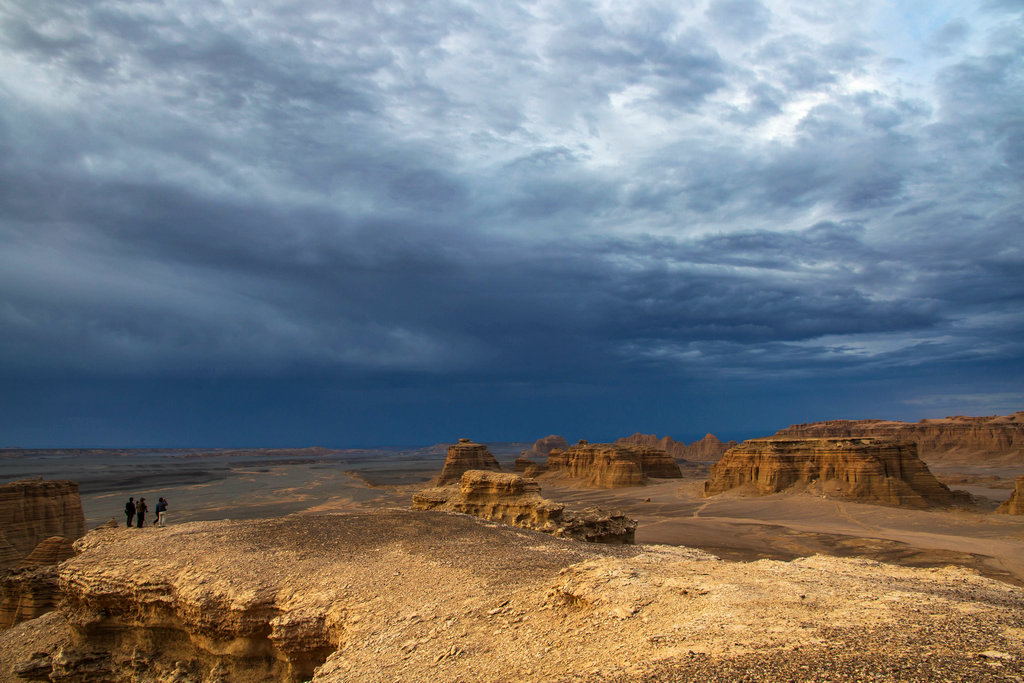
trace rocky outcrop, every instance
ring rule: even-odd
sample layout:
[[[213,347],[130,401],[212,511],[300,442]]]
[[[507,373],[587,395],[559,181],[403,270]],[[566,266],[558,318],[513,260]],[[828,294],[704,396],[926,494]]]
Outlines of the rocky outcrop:
[[[17,624],[40,616],[55,609],[60,598],[56,563],[31,567],[8,570],[0,574],[0,630],[7,629]]]
[[[556,448],[565,450],[564,449],[568,448],[568,442],[563,436],[557,435],[549,435],[549,436],[539,439],[528,449],[523,450],[520,457],[539,462],[543,462],[551,451]]]
[[[452,643],[466,649],[466,639],[459,636],[462,620],[477,612],[478,602],[492,608],[489,597],[533,581],[540,570],[546,577],[583,558],[627,552],[625,548],[562,541],[502,525],[489,526],[471,517],[382,509],[375,512],[262,520],[191,523],[132,531],[99,529],[77,542],[80,554],[60,565],[59,579],[64,598],[61,609],[70,626],[70,641],[46,662],[29,663],[39,671],[51,665],[55,681],[191,681],[245,683],[260,681],[308,681],[330,653],[340,650],[344,657],[359,651],[405,655],[441,636],[450,657]],[[355,670],[328,680],[397,680],[403,677],[374,673],[374,665],[360,661]],[[435,665],[443,659],[430,655]]]
[[[441,474],[438,478],[436,484],[441,485],[458,482],[461,478],[463,473],[469,470],[480,470],[501,471],[500,465],[485,445],[473,442],[466,438],[461,438],[458,443],[449,446],[445,463]]]
[[[75,552],[71,541],[61,536],[53,536],[43,541],[25,558],[19,564],[19,568],[33,568],[48,565],[53,565],[74,556]]]
[[[947,487],[937,481],[916,454],[916,445],[910,443],[870,438],[826,438],[798,439],[771,437],[746,441],[730,449],[711,470],[711,479],[705,485],[706,497],[746,485],[761,496],[814,484],[821,493],[859,501],[921,508],[952,505],[957,500]]]
[[[647,477],[678,478],[682,476],[678,464],[663,450],[651,447],[625,444],[590,444],[581,440],[578,444],[565,450],[553,449],[547,458],[546,465],[549,472],[558,472],[581,481],[586,485],[601,488],[611,488],[644,485]]]
[[[634,433],[633,435],[617,439],[614,443],[618,444],[642,446],[643,447],[663,450],[670,456],[675,459],[686,459],[683,454],[686,449],[685,443],[675,441],[672,437],[666,436],[660,438],[653,434]]]
[[[564,505],[542,498],[540,486],[536,481],[513,474],[482,471],[468,471],[463,474],[458,490],[453,487],[428,489],[413,495],[413,509],[435,510],[467,514],[489,520],[549,533],[555,536],[600,543],[633,543],[637,522],[617,512],[606,512],[596,508],[588,508],[582,511],[566,510]]]
[[[979,464],[1014,466],[1024,465],[1024,410],[1011,415],[980,417],[955,416],[938,419],[926,419],[916,423],[878,420],[834,420],[793,425],[777,432],[776,436],[794,438],[830,437],[873,437],[911,442],[917,444],[919,457],[929,463],[964,462]]]
[[[718,460],[729,448],[738,442],[732,441],[725,443],[721,442],[715,435],[709,433],[700,440],[687,445],[682,442],[675,441],[672,437],[666,436],[659,438],[655,435],[636,433],[630,436],[618,439],[615,443],[642,446],[664,450],[674,459],[679,460],[713,462]]]
[[[1015,487],[1009,498],[999,506],[996,512],[1001,513],[1015,515],[1024,515],[1024,474],[1016,479],[1015,483]]]
[[[56,536],[72,540],[81,537],[86,529],[77,483],[73,481],[47,480],[22,480],[0,486],[0,568],[13,567],[32,552],[45,539]]]
[[[683,451],[683,457],[690,460],[709,462],[718,462],[728,449],[738,444],[732,440],[724,443],[713,434],[708,433],[701,440],[693,442],[686,447]]]
[[[907,568],[858,559],[817,556],[788,561],[729,562],[683,547],[575,543],[462,515],[382,509],[341,515],[293,515],[282,519],[191,523],[127,532],[113,530],[79,545],[84,552],[61,565],[61,579],[69,598],[60,611],[0,634],[0,678],[8,681],[12,670],[64,681],[369,683],[383,681],[557,681],[573,677],[587,681],[868,680],[974,681],[1013,680],[1024,657],[1019,631],[1024,591],[959,567]],[[61,629],[56,641],[40,628]]]

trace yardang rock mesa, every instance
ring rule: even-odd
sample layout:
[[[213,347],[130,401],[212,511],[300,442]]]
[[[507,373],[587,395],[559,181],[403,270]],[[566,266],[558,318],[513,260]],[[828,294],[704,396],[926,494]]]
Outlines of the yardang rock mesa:
[[[933,476],[917,456],[915,444],[874,438],[793,438],[770,437],[745,441],[730,449],[711,470],[711,478],[705,485],[705,495],[709,496],[749,484],[757,494],[763,495],[781,492],[794,487],[805,487],[815,484],[822,493],[859,501],[920,508],[932,506],[948,506],[956,502],[953,493]]]
[[[554,536],[601,543],[633,543],[637,522],[617,512],[609,512],[592,507],[579,511],[566,510],[564,505],[544,498],[540,495],[540,486],[536,481],[514,474],[471,470],[463,473],[458,491],[452,487],[427,489],[413,495],[413,509],[463,513],[490,520],[549,533]]]
[[[551,451],[546,462],[548,472],[560,473],[579,480],[589,486],[600,488],[611,488],[643,485],[648,477],[667,478],[680,478],[682,474],[677,463],[662,449],[624,444],[590,444],[582,441],[566,450],[556,449]]]
[[[459,482],[464,472],[471,470],[482,470],[501,471],[500,465],[485,445],[473,442],[467,438],[460,438],[458,443],[449,445],[445,462],[441,473],[436,483],[442,485]]]

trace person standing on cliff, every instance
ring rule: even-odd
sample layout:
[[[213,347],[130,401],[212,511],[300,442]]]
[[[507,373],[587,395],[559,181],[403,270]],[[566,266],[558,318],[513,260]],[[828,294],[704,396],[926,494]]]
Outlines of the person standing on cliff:
[[[136,510],[136,506],[134,502],[134,498],[131,496],[125,506],[125,512],[127,519],[127,527],[131,529]]]
[[[155,509],[157,516],[157,526],[161,527],[165,527],[165,522],[167,505],[167,501],[162,497],[160,497]]]
[[[145,513],[148,511],[148,507],[145,502],[145,498],[140,498],[136,507],[137,528],[142,528],[144,524]]]

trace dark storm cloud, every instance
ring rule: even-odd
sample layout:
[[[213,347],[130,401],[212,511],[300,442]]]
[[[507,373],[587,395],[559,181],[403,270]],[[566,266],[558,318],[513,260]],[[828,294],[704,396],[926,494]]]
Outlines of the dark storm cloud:
[[[415,386],[424,396],[452,381],[552,394],[554,386],[620,387],[661,377],[710,382],[740,377],[816,382],[835,377],[874,377],[911,367],[1019,367],[1024,293],[1020,182],[1024,150],[1021,19],[1004,2],[977,16],[931,18],[915,54],[899,52],[906,35],[885,24],[866,25],[857,3],[783,5],[752,0],[720,0],[687,8],[656,2],[607,6],[558,1],[527,6],[299,3],[248,7],[92,1],[11,3],[0,20],[0,332],[0,360],[10,373],[111,378],[217,376],[252,378],[335,377],[346,386]]]

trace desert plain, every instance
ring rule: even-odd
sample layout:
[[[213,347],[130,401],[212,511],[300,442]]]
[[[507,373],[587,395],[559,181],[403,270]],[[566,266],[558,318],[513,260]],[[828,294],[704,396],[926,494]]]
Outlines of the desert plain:
[[[434,482],[446,462],[447,446],[371,450],[196,450],[3,453],[0,470],[9,480],[60,473],[79,481],[87,534],[76,546],[80,554],[59,564],[62,607],[0,633],[0,680],[205,682],[438,680],[511,681],[1024,681],[1024,516],[995,513],[1024,469],[1019,453],[989,457],[948,450],[928,463],[938,480],[959,491],[957,504],[918,509],[846,499],[816,480],[760,496],[748,484],[709,497],[704,490],[715,461],[677,458],[681,477],[645,479],[642,485],[598,489],[560,471],[529,471],[545,498],[576,510],[594,506],[636,519],[635,546],[584,543],[460,514],[411,509],[413,497]],[[519,471],[530,443],[487,444],[503,471]],[[123,504],[129,495],[150,501],[150,519],[143,529],[124,529]],[[157,497],[170,500],[169,526],[151,526]]]

